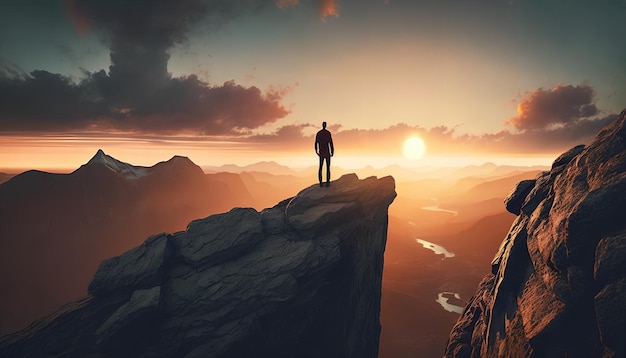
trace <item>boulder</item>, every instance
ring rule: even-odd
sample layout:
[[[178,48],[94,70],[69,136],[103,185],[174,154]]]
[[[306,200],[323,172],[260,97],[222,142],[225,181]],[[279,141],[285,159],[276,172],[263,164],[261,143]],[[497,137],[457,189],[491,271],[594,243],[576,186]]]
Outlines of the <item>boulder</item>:
[[[88,293],[96,295],[101,293],[130,288],[136,289],[151,287],[160,282],[164,265],[170,254],[168,247],[168,235],[164,233],[150,237],[141,245],[126,252],[119,256],[104,260],[100,265],[88,287]]]
[[[505,208],[510,212],[516,215],[519,215],[523,203],[528,195],[535,185],[536,180],[524,180],[519,182],[509,195],[505,199]]]
[[[252,248],[263,239],[263,227],[260,214],[252,208],[235,208],[227,213],[214,215],[204,219],[194,220],[188,225],[187,230],[183,235],[178,235],[172,239],[172,243],[179,258],[184,262],[195,267],[205,264],[213,265],[237,256]]]

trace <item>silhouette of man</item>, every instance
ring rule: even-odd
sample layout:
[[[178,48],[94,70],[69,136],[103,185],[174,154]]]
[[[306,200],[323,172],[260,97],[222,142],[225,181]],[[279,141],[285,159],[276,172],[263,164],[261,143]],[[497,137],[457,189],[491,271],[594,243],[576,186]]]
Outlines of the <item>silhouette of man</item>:
[[[329,187],[330,175],[330,164],[331,158],[334,154],[334,147],[331,134],[326,128],[327,123],[323,121],[322,126],[323,128],[317,133],[314,145],[316,153],[319,157],[319,164],[318,177],[321,188],[323,186],[322,179],[322,168],[325,159],[326,162],[326,186]]]

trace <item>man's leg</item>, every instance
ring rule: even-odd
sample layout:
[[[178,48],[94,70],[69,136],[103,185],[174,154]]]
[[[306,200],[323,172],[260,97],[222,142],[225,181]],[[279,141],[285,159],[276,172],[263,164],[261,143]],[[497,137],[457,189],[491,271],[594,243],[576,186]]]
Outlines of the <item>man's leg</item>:
[[[330,176],[330,168],[331,158],[329,155],[326,159],[326,185],[329,186]]]
[[[321,187],[322,185],[322,169],[324,157],[320,155],[319,158],[319,162],[318,179]]]

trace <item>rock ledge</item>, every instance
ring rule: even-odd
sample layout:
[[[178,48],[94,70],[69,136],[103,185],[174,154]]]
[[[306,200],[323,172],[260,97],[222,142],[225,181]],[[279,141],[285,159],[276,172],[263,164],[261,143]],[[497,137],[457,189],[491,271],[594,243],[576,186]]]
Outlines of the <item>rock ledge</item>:
[[[25,330],[0,339],[0,355],[27,357],[63,356],[105,357],[216,357],[266,356],[279,357],[376,357],[378,352],[379,319],[383,257],[387,233],[387,209],[396,196],[394,179],[390,177],[359,179],[352,173],[332,182],[330,188],[308,187],[295,196],[261,212],[252,209],[240,208],[191,222],[185,232],[153,235],[141,245],[121,255],[102,262],[89,288],[89,296],[69,304],[62,310],[33,324]]]

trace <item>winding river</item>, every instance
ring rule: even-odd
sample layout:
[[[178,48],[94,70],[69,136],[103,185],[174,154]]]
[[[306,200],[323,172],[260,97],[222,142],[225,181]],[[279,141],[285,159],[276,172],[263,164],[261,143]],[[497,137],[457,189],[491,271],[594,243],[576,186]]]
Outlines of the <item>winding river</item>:
[[[416,239],[417,242],[423,246],[423,247],[432,251],[436,254],[440,254],[444,255],[444,258],[450,258],[455,256],[455,254],[447,250],[442,246],[435,244],[425,240],[420,239]]]
[[[458,293],[448,292],[443,292],[438,294],[438,299],[435,301],[438,302],[443,308],[443,309],[449,312],[454,312],[460,314],[462,313],[463,309],[463,307],[456,305],[455,305],[448,303],[449,297],[444,297],[447,296],[452,296],[457,299],[460,299],[460,295]]]
[[[432,199],[435,203],[435,205],[421,207],[421,209],[430,211],[441,212],[449,213],[455,216],[458,215],[458,212],[453,210],[443,209],[439,207],[438,200],[437,198],[432,198]]]

